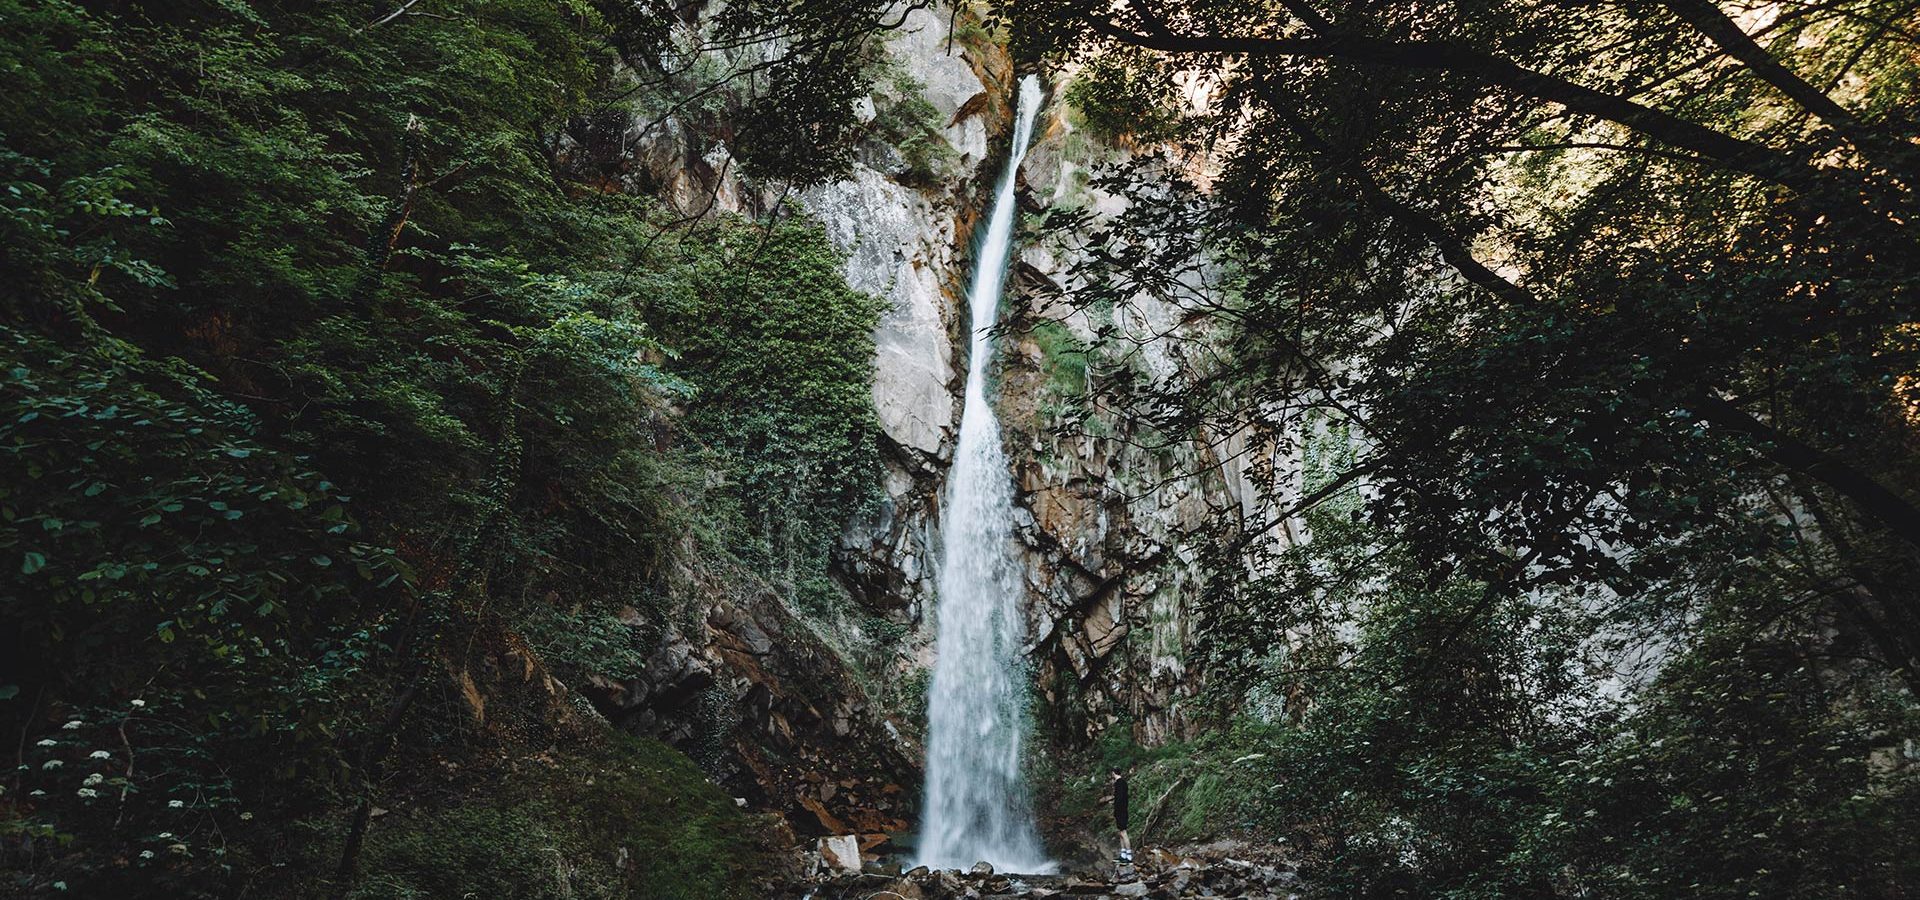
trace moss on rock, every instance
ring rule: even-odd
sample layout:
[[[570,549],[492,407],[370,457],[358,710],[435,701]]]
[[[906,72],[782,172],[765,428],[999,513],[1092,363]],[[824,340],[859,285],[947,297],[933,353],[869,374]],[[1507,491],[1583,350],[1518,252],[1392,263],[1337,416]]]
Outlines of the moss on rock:
[[[478,790],[382,816],[370,830],[361,879],[350,896],[362,900],[458,897],[573,898],[642,898],[666,900],[722,900],[763,895],[758,879],[781,870],[767,817],[745,814],[682,754],[656,741],[609,732],[603,739],[522,760],[516,777],[493,780],[499,791]]]

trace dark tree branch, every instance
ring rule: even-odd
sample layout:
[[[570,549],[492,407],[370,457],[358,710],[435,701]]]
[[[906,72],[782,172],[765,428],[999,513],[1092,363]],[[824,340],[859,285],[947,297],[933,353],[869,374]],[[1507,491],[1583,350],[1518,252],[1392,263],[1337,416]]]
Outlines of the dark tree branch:
[[[1723,167],[1804,192],[1814,191],[1823,180],[1813,168],[1765,145],[1738,138],[1660,110],[1552,75],[1532,70],[1500,57],[1457,44],[1429,41],[1398,42],[1348,34],[1274,38],[1191,35],[1163,31],[1137,32],[1098,15],[1085,20],[1096,33],[1124,44],[1169,53],[1194,54],[1211,53],[1257,57],[1296,57],[1334,60],[1399,68],[1444,71],[1476,77],[1485,83],[1615,123],[1669,145],[1688,150]]]
[[[1920,508],[1847,463],[1758,419],[1703,386],[1684,402],[1693,412],[1708,423],[1757,442],[1772,460],[1791,471],[1801,472],[1824,483],[1853,502],[1858,509],[1907,542],[1920,546]],[[1431,243],[1465,280],[1508,302],[1518,305],[1537,305],[1541,302],[1530,292],[1477,261],[1464,241],[1451,234],[1439,221],[1386,192],[1366,171],[1320,136],[1270,83],[1261,85],[1262,96],[1277,117],[1295,131],[1298,138],[1340,172],[1354,181],[1370,204]]]
[[[386,24],[404,15],[408,14],[411,10],[421,0],[407,0],[402,5],[386,16],[370,22],[355,30],[353,34],[357,36],[368,31]]]
[[[1790,471],[1802,473],[1831,487],[1892,533],[1920,548],[1920,510],[1905,498],[1832,455],[1776,428],[1710,391],[1703,391],[1688,399],[1687,407],[1709,424],[1755,441],[1773,461]]]
[[[1745,65],[1761,78],[1792,99],[1811,114],[1851,137],[1865,128],[1858,119],[1829,96],[1788,69],[1744,31],[1711,0],[1661,0],[1662,5],[1710,40],[1728,55]]]
[[[1904,167],[1910,155],[1876,136],[1870,128],[1826,93],[1786,67],[1727,16],[1713,0],[1660,0],[1665,7],[1705,36],[1728,55],[1737,60],[1821,121],[1832,127],[1864,153],[1885,155]]]

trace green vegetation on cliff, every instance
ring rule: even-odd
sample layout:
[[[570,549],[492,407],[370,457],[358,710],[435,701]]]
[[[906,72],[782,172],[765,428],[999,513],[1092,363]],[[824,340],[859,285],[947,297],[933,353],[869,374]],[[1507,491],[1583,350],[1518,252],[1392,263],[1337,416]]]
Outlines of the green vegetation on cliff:
[[[672,12],[646,3],[471,0],[444,3],[0,0],[0,461],[0,731],[22,748],[19,767],[0,782],[0,891],[75,895],[744,896],[763,861],[756,824],[671,750],[614,734],[546,676],[633,675],[645,632],[614,622],[630,606],[657,626],[678,613],[676,572],[707,559],[777,560],[766,582],[785,592],[824,581],[827,543],[873,489],[872,301],[847,289],[825,238],[801,223],[678,222],[648,201],[588,185],[567,129],[621,95],[672,35]],[[818,120],[804,103],[862,89],[863,3],[833,9],[735,3],[718,36],[772,25],[819,32],[758,83],[775,89],[736,111],[782,142],[740,147],[755,173],[801,182],[842,168],[853,114]]]
[[[906,631],[854,609],[829,573],[840,530],[871,510],[881,469],[871,387],[877,302],[847,288],[837,252],[787,201],[886,145],[895,179],[932,188],[955,161],[915,80],[874,63],[896,4],[882,0],[738,0],[701,7],[658,0],[0,0],[0,730],[17,758],[0,782],[0,892],[33,896],[749,898],[783,867],[780,827],[744,811],[678,748],[618,732],[578,691],[614,710],[676,636],[700,641],[724,599],[778,608],[726,649],[761,678],[740,712],[688,661],[680,743],[706,765],[739,748],[724,716],[832,731]],[[1155,466],[1238,455],[1231,488],[1197,492],[1215,527],[1156,543],[1141,568],[1192,558],[1193,616],[1119,609],[1111,658],[1159,657],[1177,713],[1178,739],[1143,748],[1093,668],[1062,683],[1060,727],[1106,733],[1035,775],[1064,819],[1096,817],[1102,767],[1131,766],[1140,839],[1171,842],[1240,833],[1285,843],[1324,897],[1905,897],[1920,883],[1910,837],[1920,825],[1920,465],[1915,8],[1900,2],[1590,4],[1024,0],[955,12],[960,45],[1010,40],[1023,61],[1079,65],[1063,94],[1084,134],[1127,146],[1100,202],[1071,174],[1067,202],[1025,220],[1030,231],[1072,230],[1078,270],[1046,273],[1093,331],[1022,321],[1007,371],[1037,403],[1007,421],[1019,447],[1069,433],[1152,444]],[[626,153],[676,115],[693,183],[745,172],[761,222],[663,208]],[[766,752],[744,766],[810,768],[806,803],[843,790],[824,754]],[[1150,367],[1122,322],[1169,325]],[[913,707],[926,684],[912,675],[868,688]],[[863,647],[827,647],[825,620],[864,628]],[[1098,490],[1148,483],[1118,470]]]

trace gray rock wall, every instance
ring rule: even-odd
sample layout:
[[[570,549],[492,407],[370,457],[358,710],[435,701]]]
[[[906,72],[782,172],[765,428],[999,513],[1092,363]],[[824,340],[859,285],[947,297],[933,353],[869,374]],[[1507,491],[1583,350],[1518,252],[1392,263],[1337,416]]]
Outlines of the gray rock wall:
[[[1068,279],[1085,235],[1033,227],[1048,209],[1088,209],[1098,216],[1118,213],[1121,203],[1089,187],[1089,173],[1127,153],[1076,131],[1057,88],[1019,178],[1027,225],[1004,320],[1017,323],[1001,339],[997,367],[998,401],[1021,505],[1016,527],[1028,571],[1030,657],[1043,727],[1056,746],[1077,746],[1124,719],[1143,743],[1158,743],[1190,732],[1201,674],[1191,660],[1202,590],[1188,536],[1213,516],[1252,504],[1261,469],[1232,435],[1219,446],[1191,440],[1164,444],[1087,403],[1086,346],[1101,323],[1145,336],[1177,327],[1178,310],[1142,298],[1105,324],[1042,300],[1037,289]],[[888,302],[877,331],[874,399],[885,443],[884,497],[870,515],[848,524],[835,556],[837,574],[856,602],[899,628],[882,639],[835,622],[808,622],[827,646],[858,649],[867,695],[842,703],[854,716],[809,707],[808,714],[834,726],[826,744],[869,732],[910,756],[924,723],[922,690],[932,653],[940,494],[953,446],[964,370],[969,241],[1004,154],[1014,72],[1002,48],[949,34],[949,9],[915,11],[889,44],[893,72],[860,107],[870,118],[915,94],[930,107],[944,149],[929,170],[914,171],[900,149],[877,142],[863,148],[851,177],[786,197],[784,211],[814,218],[845,256],[848,283]],[[613,154],[608,177],[666,199],[687,214],[765,216],[784,193],[742,179],[727,150],[725,125],[638,108],[625,120],[597,124],[599,154]],[[780,694],[764,675],[787,668],[736,648],[738,628],[715,626],[662,658],[662,673]],[[1168,343],[1147,339],[1133,364],[1156,376],[1168,376],[1184,365]],[[670,730],[673,716],[636,718]]]
[[[1196,568],[1192,536],[1215,517],[1251,500],[1248,484],[1220,471],[1223,447],[1147,433],[1100,402],[1102,372],[1119,366],[1150,380],[1171,377],[1185,368],[1176,347],[1163,336],[1181,334],[1179,310],[1144,295],[1105,313],[1087,313],[1050,300],[1051,288],[1071,286],[1088,230],[1051,227],[1054,212],[1089,212],[1093,228],[1124,209],[1124,202],[1089,185],[1092,174],[1139,151],[1113,147],[1074,128],[1072,113],[1055,94],[1045,128],[1021,171],[1026,221],[1012,307],[1003,314],[1013,322],[1003,353],[1000,403],[1022,498],[1030,514],[1020,530],[1029,562],[1033,633],[1031,652],[1040,699],[1055,739],[1072,746],[1122,722],[1130,722],[1135,740],[1152,745],[1188,734],[1195,724],[1193,703],[1203,673],[1191,663],[1205,587]],[[1126,336],[1126,341],[1098,341],[1098,328]]]

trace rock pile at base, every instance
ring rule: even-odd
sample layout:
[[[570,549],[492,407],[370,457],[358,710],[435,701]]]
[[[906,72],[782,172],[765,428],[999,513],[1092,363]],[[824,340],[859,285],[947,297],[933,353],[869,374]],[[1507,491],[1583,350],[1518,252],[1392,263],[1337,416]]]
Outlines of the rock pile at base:
[[[1182,855],[1164,851],[1145,852],[1133,865],[1105,864],[1093,872],[1061,875],[1014,875],[993,872],[991,866],[981,865],[970,871],[916,869],[899,873],[871,871],[826,877],[796,888],[787,896],[817,900],[977,900],[981,898],[1060,898],[1064,900],[1098,900],[1102,898],[1247,898],[1251,900],[1294,900],[1300,896],[1301,882],[1296,870],[1285,863]]]

